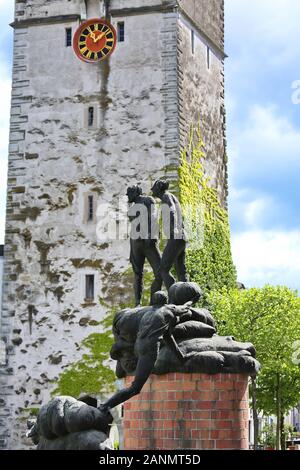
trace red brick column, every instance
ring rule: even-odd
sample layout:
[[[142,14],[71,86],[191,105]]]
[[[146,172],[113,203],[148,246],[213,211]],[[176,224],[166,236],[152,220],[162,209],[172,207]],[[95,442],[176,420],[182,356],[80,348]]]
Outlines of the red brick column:
[[[248,377],[240,374],[220,374],[216,375],[198,374],[183,374],[177,373],[160,376],[152,375],[140,394],[124,404],[124,450],[152,450],[157,449],[166,450],[173,449],[177,450],[192,449],[248,449],[248,422],[249,416],[248,393]],[[132,378],[126,378],[126,385],[131,384]]]

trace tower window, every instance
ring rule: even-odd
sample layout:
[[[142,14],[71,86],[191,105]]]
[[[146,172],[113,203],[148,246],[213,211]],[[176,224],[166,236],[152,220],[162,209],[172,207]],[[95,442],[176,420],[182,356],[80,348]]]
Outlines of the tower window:
[[[94,125],[94,109],[93,107],[89,107],[88,112],[88,126],[91,127]]]
[[[207,68],[210,69],[210,49],[208,45],[207,48]]]
[[[94,199],[93,195],[89,195],[88,198],[88,213],[87,215],[88,221],[93,221],[94,217]]]
[[[117,23],[118,37],[118,41],[120,42],[124,42],[125,40],[125,26],[124,22],[119,22]]]
[[[96,222],[97,210],[97,197],[94,192],[88,191],[90,192],[85,192],[83,195],[83,206],[82,204],[83,212],[82,216],[83,214],[82,220],[83,224],[91,224],[95,222]]]
[[[196,53],[195,52],[195,35],[194,30],[191,30],[191,44],[192,54]]]
[[[66,28],[66,47],[70,47],[72,44],[72,28]]]
[[[86,275],[85,278],[85,283],[86,281],[85,288],[85,300],[88,301],[94,301],[95,295],[95,276],[93,275]]]

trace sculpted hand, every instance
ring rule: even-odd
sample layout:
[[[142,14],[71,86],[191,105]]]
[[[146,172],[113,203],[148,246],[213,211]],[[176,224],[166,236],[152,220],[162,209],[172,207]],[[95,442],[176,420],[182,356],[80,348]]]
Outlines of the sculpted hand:
[[[189,312],[189,308],[192,306],[192,302],[187,302],[187,303],[181,306],[173,306],[171,307],[173,312],[176,316],[180,316],[184,314]]]
[[[99,405],[98,410],[104,413],[109,413],[109,409],[110,410],[108,406],[104,403],[105,404],[100,404],[100,407]]]

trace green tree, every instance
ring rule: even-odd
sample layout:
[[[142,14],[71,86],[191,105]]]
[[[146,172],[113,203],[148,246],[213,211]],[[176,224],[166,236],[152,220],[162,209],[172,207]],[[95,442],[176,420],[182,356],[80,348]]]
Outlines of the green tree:
[[[276,434],[275,429],[273,424],[268,424],[270,425],[265,425],[260,433],[259,438],[259,443],[265,447],[274,449],[276,445]]]
[[[256,288],[240,291],[236,289],[229,291],[224,290],[211,292],[209,296],[209,304],[217,321],[219,334],[232,335],[238,340],[254,342],[257,352],[257,357],[263,367],[256,381],[253,381],[250,391],[252,396],[252,403],[256,404],[257,412],[262,411],[268,415],[272,414],[277,415],[276,446],[279,450],[281,446],[281,438],[284,431],[283,426],[283,418],[286,413],[300,402],[300,367],[293,360],[294,351],[293,346],[300,338],[300,299],[297,294],[286,287],[278,287],[266,286],[260,289]]]

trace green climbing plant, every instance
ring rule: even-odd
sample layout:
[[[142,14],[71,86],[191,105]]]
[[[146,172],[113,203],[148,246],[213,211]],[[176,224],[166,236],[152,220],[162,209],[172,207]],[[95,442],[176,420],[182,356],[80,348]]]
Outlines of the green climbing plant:
[[[112,309],[100,323],[103,330],[101,333],[93,333],[83,340],[79,349],[83,351],[81,359],[76,362],[69,365],[60,375],[56,383],[56,387],[52,392],[52,396],[58,395],[68,395],[77,398],[82,394],[94,394],[102,396],[114,391],[115,389],[115,375],[108,363],[109,357],[109,352],[113,343],[112,327],[112,323],[115,312]]]
[[[211,187],[209,177],[205,176],[204,165],[205,156],[203,139],[201,134],[200,125],[196,128],[191,128],[188,145],[181,153],[181,163],[179,169],[179,195],[189,235],[190,245],[187,251],[187,268],[191,280],[198,283],[203,289],[205,295],[212,290],[217,290],[225,287],[229,289],[236,287],[236,270],[232,260],[228,214],[221,204],[216,189]]]

